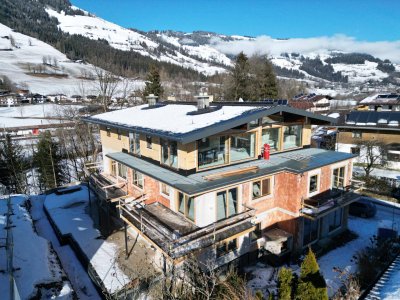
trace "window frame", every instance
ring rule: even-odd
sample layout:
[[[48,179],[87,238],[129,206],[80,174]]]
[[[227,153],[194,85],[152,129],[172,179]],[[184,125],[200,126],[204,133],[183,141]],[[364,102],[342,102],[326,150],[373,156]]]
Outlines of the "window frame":
[[[165,197],[170,197],[171,193],[171,187],[168,185],[162,182],[160,182],[160,194],[164,196]],[[167,188],[165,189],[168,190],[168,193],[164,193],[163,188],[163,187]]]
[[[117,163],[117,176],[122,179],[127,180],[128,176],[128,167],[125,165],[118,162]],[[125,174],[121,174],[124,168],[125,169]]]
[[[261,199],[264,199],[273,195],[273,176],[270,176],[266,177],[260,178],[251,182],[251,183],[250,195],[251,201],[257,201]],[[260,182],[260,189],[261,193],[259,197],[254,198],[254,194],[253,191],[254,185],[256,182]],[[262,194],[263,188],[263,183],[265,180],[269,180],[269,193],[267,194]]]
[[[287,151],[293,149],[301,148],[303,145],[303,134],[304,124],[302,123],[295,123],[291,124],[284,124],[281,128],[281,140],[282,138],[281,147],[281,151]],[[286,126],[290,131],[290,127],[294,127],[295,126],[300,127],[300,130],[299,145],[296,145],[292,147],[285,147],[285,130]]]
[[[346,165],[340,165],[336,166],[333,166],[332,169],[332,173],[331,188],[339,188],[344,188],[345,187],[347,171]],[[338,179],[335,180],[335,176],[334,174],[335,170],[338,170]],[[343,178],[340,177],[340,169],[344,168],[343,173]],[[340,181],[341,178],[343,180],[342,185],[341,187],[339,186],[341,185],[337,185],[337,182],[341,182]]]
[[[145,136],[146,140],[146,148],[148,149],[152,149],[152,142],[153,144],[152,140],[152,136],[148,135]]]
[[[344,211],[342,207],[340,207],[340,208],[330,213],[335,215],[334,216],[333,222],[334,226],[331,226],[331,219],[329,220],[328,229],[328,233],[330,234],[341,228],[343,224],[343,215]],[[340,223],[337,225],[335,225],[337,219],[340,219]],[[340,214],[337,214],[337,212],[340,212]]]
[[[321,223],[320,222],[321,219],[312,220],[307,218],[303,217],[303,234],[302,238],[303,248],[307,246],[315,243],[319,240],[320,234]],[[317,222],[317,227],[315,231],[316,231],[316,237],[312,240],[307,241],[307,243],[305,243],[306,236],[305,235],[305,222]],[[314,232],[311,230],[309,234],[309,237],[311,237],[311,233]]]
[[[313,171],[309,172],[308,176],[307,185],[307,193],[308,197],[311,197],[320,193],[320,190],[321,170],[315,170],[317,171]],[[310,191],[311,178],[315,176],[317,176],[316,189],[315,191]]]
[[[239,210],[239,190],[237,186],[235,187],[233,187],[226,189],[218,191],[215,194],[215,222],[218,222],[232,217],[240,213]],[[219,193],[224,193],[226,194],[225,198],[227,201],[225,207],[226,207],[225,214],[225,218],[219,219],[218,218],[218,194],[221,194]],[[229,196],[229,191],[235,189],[236,189],[236,206],[235,208],[237,213],[230,215]]]
[[[110,127],[106,127],[106,133],[107,137],[111,137],[111,128]]]
[[[182,215],[189,220],[194,223],[195,223],[196,217],[196,206],[195,197],[190,197],[186,194],[179,191],[177,197],[177,203],[176,208],[177,206],[177,212]],[[190,218],[188,202],[189,199],[192,199],[193,203],[193,218],[194,219]],[[183,203],[184,212],[180,211],[180,195],[182,195],[184,204]]]
[[[136,169],[132,169],[132,185],[136,188],[140,190],[144,190],[144,174],[140,172],[135,170]],[[137,178],[137,176],[141,176],[141,179]],[[141,185],[137,183],[140,183],[141,180]]]
[[[357,139],[362,139],[362,131],[360,131],[354,130],[356,131],[352,131],[352,138]]]
[[[128,133],[129,141],[129,152],[132,154],[139,156],[141,155],[140,144],[140,134],[136,132],[132,131]]]
[[[122,134],[120,129],[117,129],[117,132],[118,140],[121,140],[122,138]]]
[[[178,146],[178,143],[175,141],[173,141],[165,139],[160,138],[160,145],[161,149],[160,154],[160,164],[164,166],[166,166],[170,168],[177,169],[179,168]],[[171,158],[172,148],[173,147],[171,147],[173,143],[175,143],[176,151],[176,166],[173,165],[173,162]],[[164,148],[165,144],[167,148],[167,159],[168,163],[164,163]]]

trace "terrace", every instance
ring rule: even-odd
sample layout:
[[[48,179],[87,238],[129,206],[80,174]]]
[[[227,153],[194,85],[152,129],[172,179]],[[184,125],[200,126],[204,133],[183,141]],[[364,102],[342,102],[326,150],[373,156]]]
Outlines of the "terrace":
[[[205,227],[199,227],[194,224],[179,214],[171,210],[160,203],[156,202],[148,205],[143,204],[146,199],[142,197],[138,199],[122,198],[119,202],[120,216],[125,223],[144,234],[145,238],[164,253],[173,259],[182,257],[194,251],[200,250],[233,236],[252,231],[254,227],[252,220],[255,210],[245,207],[245,211],[211,224]]]
[[[303,216],[313,219],[317,219],[326,215],[340,207],[343,207],[349,204],[358,200],[361,196],[356,192],[363,188],[363,182],[353,180],[349,186],[341,187],[337,188],[333,188],[314,196],[303,200],[302,205],[300,212]]]

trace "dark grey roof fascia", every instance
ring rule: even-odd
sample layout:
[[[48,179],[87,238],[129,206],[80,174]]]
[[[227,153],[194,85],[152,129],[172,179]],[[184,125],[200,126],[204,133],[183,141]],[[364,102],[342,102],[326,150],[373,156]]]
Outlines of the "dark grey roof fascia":
[[[129,154],[121,152],[107,154],[106,156],[114,160],[168,185],[190,196],[205,193],[209,191],[245,182],[268,175],[284,171],[298,174],[319,168],[356,157],[354,154],[338,152],[312,148],[292,151],[297,153],[320,152],[309,156],[309,161],[298,161],[285,158],[288,152],[271,155],[271,163],[268,167],[263,166],[256,171],[209,181],[205,180],[204,176],[215,173],[221,172],[228,168],[236,168],[240,171],[240,168],[249,164],[256,166],[268,162],[263,160],[256,160],[232,166],[228,166],[207,171],[200,172],[189,176],[184,176],[162,167],[133,156]],[[277,159],[274,164],[274,155]]]
[[[355,129],[360,130],[358,129],[368,130],[387,131],[400,131],[400,127],[392,127],[388,126],[384,127],[370,126],[360,125],[362,126],[356,125],[336,125],[335,127],[339,129],[343,128],[344,129]]]
[[[336,122],[336,119],[324,116],[287,106],[275,105],[277,106],[263,107],[247,112],[241,115],[228,120],[226,120],[201,128],[185,133],[174,133],[134,126],[130,126],[97,119],[94,117],[90,117],[82,118],[83,121],[100,125],[110,126],[111,127],[129,131],[132,130],[143,134],[147,134],[176,141],[185,144],[222,132],[249,122],[255,119],[261,118],[264,116],[268,116],[276,113],[285,112],[299,115],[333,124]]]

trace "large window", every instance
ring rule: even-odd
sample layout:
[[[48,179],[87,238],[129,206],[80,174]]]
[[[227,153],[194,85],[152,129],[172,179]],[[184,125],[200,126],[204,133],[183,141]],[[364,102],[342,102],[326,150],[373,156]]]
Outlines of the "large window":
[[[241,134],[233,135],[231,136],[230,151],[230,160],[233,161],[237,161],[252,158],[255,156],[255,133],[245,133]]]
[[[318,182],[319,184],[318,176],[319,178],[318,174],[314,175],[313,175],[309,177],[309,194],[314,193],[318,191]]]
[[[144,179],[143,174],[135,170],[132,170],[133,176],[133,185],[134,185],[142,189],[143,189],[144,185]]]
[[[301,146],[301,140],[302,126],[300,125],[292,125],[290,126],[284,126],[283,128],[284,132],[283,137],[283,149],[288,149]]]
[[[329,232],[333,231],[338,228],[342,225],[342,222],[343,208],[340,208],[338,209],[326,216],[325,221],[326,219],[329,225]]]
[[[345,173],[345,167],[343,166],[344,167],[340,167],[333,170],[332,181],[332,187],[336,188],[340,188],[344,187]]]
[[[115,161],[111,161],[111,175],[116,177],[117,175],[117,162]]]
[[[230,217],[238,213],[237,191],[237,188],[233,188],[226,191],[218,192],[217,195],[217,221]]]
[[[217,246],[216,251],[216,256],[219,257],[220,257],[229,253],[229,252],[237,249],[237,239],[235,239],[225,242],[223,242]]]
[[[127,178],[127,167],[125,165],[118,163],[118,176],[125,179]]]
[[[261,197],[266,196],[271,194],[271,178],[267,178],[265,179],[256,181],[252,183],[252,199],[256,199]]]
[[[204,138],[198,141],[198,166],[200,169],[210,167],[227,163],[227,159],[225,151],[226,151],[226,136],[216,136],[214,137]]]
[[[179,191],[178,198],[178,211],[184,215],[189,219],[193,221],[194,221],[194,198],[192,197],[190,197],[180,192]]]
[[[161,147],[161,163],[168,166],[175,168],[179,167],[178,166],[177,144],[177,143],[178,142],[165,140],[164,139],[160,139]]]
[[[317,220],[311,220],[307,218],[303,218],[304,222],[304,227],[303,242],[303,246],[305,246],[316,240],[318,237],[319,223],[319,219]]]
[[[271,151],[278,151],[280,147],[280,128],[267,128],[269,129],[264,129],[262,132],[262,147],[264,144],[268,144],[270,147]]]
[[[130,132],[129,134],[130,152],[135,154],[140,155],[140,136],[139,134],[134,132]]]

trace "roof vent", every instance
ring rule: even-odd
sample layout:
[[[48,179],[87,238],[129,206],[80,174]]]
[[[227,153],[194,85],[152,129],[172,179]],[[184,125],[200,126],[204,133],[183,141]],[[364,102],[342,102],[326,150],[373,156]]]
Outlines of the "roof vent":
[[[206,93],[198,93],[200,94],[194,97],[197,99],[197,106],[198,110],[200,110],[208,108],[210,105],[210,96]]]
[[[157,96],[153,94],[149,94],[151,95],[146,96],[146,98],[148,102],[149,107],[154,106],[158,103],[157,102],[158,96]]]

